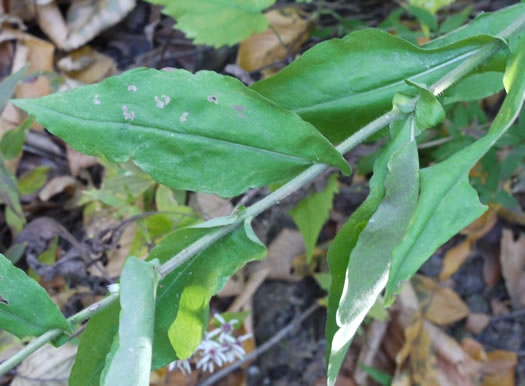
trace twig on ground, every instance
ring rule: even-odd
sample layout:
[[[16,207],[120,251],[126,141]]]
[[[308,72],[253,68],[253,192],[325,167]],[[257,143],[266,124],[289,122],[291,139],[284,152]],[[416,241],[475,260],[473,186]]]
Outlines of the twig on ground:
[[[255,350],[247,355],[241,360],[215,373],[199,385],[204,386],[212,386],[213,384],[221,379],[244,364],[254,359],[258,356],[263,353],[282,340],[285,336],[296,328],[308,317],[319,308],[319,304],[315,303],[302,313],[270,339]]]

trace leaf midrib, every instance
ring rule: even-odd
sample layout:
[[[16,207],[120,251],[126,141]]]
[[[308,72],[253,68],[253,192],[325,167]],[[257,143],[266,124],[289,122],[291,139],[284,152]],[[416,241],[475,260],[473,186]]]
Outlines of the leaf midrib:
[[[69,119],[76,120],[82,122],[88,122],[103,125],[113,125],[118,127],[127,126],[131,128],[148,129],[153,131],[157,130],[172,135],[186,136],[199,138],[206,141],[216,142],[247,149],[256,152],[267,153],[273,156],[279,157],[302,162],[308,164],[313,164],[315,163],[313,159],[305,158],[262,148],[258,148],[253,146],[240,143],[227,141],[222,139],[216,138],[194,133],[185,133],[161,127],[157,127],[141,125],[134,123],[127,123],[108,121],[89,119],[83,119],[67,113],[49,108],[49,107],[36,104],[32,104],[39,109],[42,109],[55,114],[61,115]]]
[[[429,69],[417,74],[413,74],[409,76],[383,86],[374,88],[361,92],[355,93],[338,98],[333,99],[325,102],[310,104],[308,106],[291,109],[289,110],[299,114],[302,112],[314,110],[318,108],[324,108],[333,104],[339,104],[350,99],[355,98],[363,97],[376,92],[390,89],[405,84],[405,80],[416,80],[420,77],[422,77],[449,65],[467,58],[478,52],[479,48],[468,52],[449,60]]]

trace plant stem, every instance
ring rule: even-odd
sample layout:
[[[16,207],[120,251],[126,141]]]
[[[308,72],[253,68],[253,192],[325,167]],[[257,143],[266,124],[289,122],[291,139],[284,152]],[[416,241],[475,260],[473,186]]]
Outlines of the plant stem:
[[[22,349],[5,361],[0,364],[0,375],[3,375],[17,365],[23,360],[44,345],[49,342],[57,338],[61,335],[65,333],[65,331],[61,329],[51,329],[32,341]],[[97,313],[105,309],[119,299],[119,295],[111,295],[81,311],[69,318],[68,319],[69,324],[73,326],[88,319]]]
[[[162,278],[167,275],[189,259],[205,249],[221,238],[233,231],[247,219],[258,215],[314,179],[329,166],[322,164],[317,164],[310,167],[277,190],[251,206],[241,213],[234,223],[221,227],[198,240],[163,264],[160,268],[160,274]],[[430,90],[436,95],[442,92],[470,72],[497,51],[504,44],[500,39],[489,43],[476,51],[457,67],[431,86]],[[339,153],[344,154],[369,137],[402,115],[398,110],[393,110],[382,115],[365,126],[337,146]],[[53,328],[34,340],[10,358],[0,365],[0,375],[3,375],[39,348],[61,335],[65,331]],[[74,315],[67,320],[73,325],[83,322],[115,302],[119,299],[118,295],[111,295]],[[522,16],[497,36],[502,39],[507,39],[511,36],[520,32],[525,29],[525,16]],[[418,101],[416,96],[414,102]]]

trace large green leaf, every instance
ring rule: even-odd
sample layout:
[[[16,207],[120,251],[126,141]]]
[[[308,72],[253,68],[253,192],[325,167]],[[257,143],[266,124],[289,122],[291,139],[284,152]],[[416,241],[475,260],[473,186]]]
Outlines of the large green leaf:
[[[276,0],[201,0],[197,1],[175,0],[146,0],[152,3],[164,5],[163,13],[174,18],[177,22],[175,27],[183,31],[188,38],[193,38],[195,44],[205,44],[217,47],[236,44],[249,37],[253,33],[263,32],[268,27],[268,19],[261,11],[274,4]]]
[[[120,301],[121,307],[117,348],[110,362],[106,364],[107,372],[103,371],[104,376],[101,380],[101,385],[115,385],[119,384],[143,386],[148,386],[151,369],[156,290],[159,278],[158,261],[144,262],[132,256],[127,259],[122,272],[120,284]]]
[[[34,280],[29,277],[21,270],[17,268],[6,258],[0,253],[0,325],[2,329],[15,335],[20,338],[31,336],[38,336],[51,329],[59,328],[69,331],[70,328],[66,320],[56,305],[50,298],[45,290]]]
[[[311,260],[313,251],[322,228],[329,217],[333,204],[333,197],[339,190],[337,184],[337,173],[330,177],[324,191],[314,193],[301,200],[294,209],[289,212],[292,216],[304,239],[306,250],[308,264]]]
[[[421,171],[421,192],[418,206],[403,241],[394,251],[390,275],[388,280],[385,304],[392,304],[397,289],[400,282],[408,280],[431,255],[439,247],[459,231],[477,218],[487,209],[480,203],[476,192],[469,183],[468,176],[470,170],[507,130],[515,120],[521,110],[525,97],[525,39],[521,44],[521,48],[509,61],[505,75],[504,81],[508,94],[487,135],[452,156],[446,160]]]
[[[349,237],[352,241],[342,248],[338,244],[335,250],[328,253],[336,254],[328,257],[332,260],[338,258],[342,261],[347,260],[349,264],[345,268],[344,285],[341,290],[341,277],[339,272],[337,282],[334,276],[330,297],[334,297],[332,290],[335,286],[340,297],[336,313],[333,309],[334,303],[329,300],[329,318],[336,318],[330,324],[328,363],[328,384],[333,386],[350,342],[361,323],[386,285],[392,252],[403,236],[416,207],[419,189],[418,182],[419,169],[417,147],[414,137],[414,118],[410,117],[397,125],[401,127],[395,139],[376,163],[375,169],[381,174],[385,174],[384,187],[380,187],[377,192],[370,192],[371,200],[377,200],[384,191],[384,196],[372,216],[357,225],[358,236]],[[385,155],[389,155],[386,171],[384,170]],[[370,214],[369,209],[361,213]],[[350,258],[344,258],[345,253]]]
[[[69,380],[69,386],[100,386],[101,371],[104,369],[106,357],[110,349],[115,336],[118,336],[118,324],[120,309],[120,304],[116,302],[106,309],[92,317],[89,321],[85,330],[82,334],[74,365]]]
[[[395,93],[408,92],[410,87],[405,80],[427,84],[432,84],[447,73],[476,50],[494,38],[486,36],[479,36],[436,49],[418,47],[400,38],[379,30],[370,29],[354,32],[343,39],[334,39],[317,45],[308,51],[293,63],[272,77],[255,83],[250,87],[284,108],[297,113],[304,119],[312,123],[329,139],[339,143],[352,133],[391,108],[392,99]],[[501,63],[488,61],[479,71],[492,70],[502,71]]]
[[[465,78],[445,91],[443,95],[443,104],[449,104],[464,101],[466,102],[479,100],[500,92],[503,88],[503,73],[499,72],[484,72],[486,73],[473,74]]]
[[[348,164],[329,142],[311,125],[303,121],[296,115],[281,109],[245,86],[236,79],[205,71],[193,74],[183,70],[168,72],[139,68],[127,72],[120,76],[109,78],[97,85],[88,86],[38,99],[14,100],[15,104],[36,116],[37,120],[55,134],[83,153],[105,156],[114,162],[124,162],[131,158],[146,172],[158,181],[172,188],[216,193],[228,197],[240,194],[250,188],[274,182],[284,182],[315,163],[324,163],[340,167],[346,172],[350,171]]]
[[[256,237],[247,221],[244,226],[225,236],[166,276],[159,284],[157,299],[153,361],[153,369],[160,368],[177,359],[184,359],[190,356],[200,342],[207,327],[209,312],[209,301],[226,283],[230,277],[247,262],[254,259],[261,259],[266,255],[266,250]],[[164,239],[150,254],[149,259],[158,259],[163,263],[195,241],[209,233],[216,231],[218,227],[208,227],[207,222],[193,227],[188,227],[176,231]]]

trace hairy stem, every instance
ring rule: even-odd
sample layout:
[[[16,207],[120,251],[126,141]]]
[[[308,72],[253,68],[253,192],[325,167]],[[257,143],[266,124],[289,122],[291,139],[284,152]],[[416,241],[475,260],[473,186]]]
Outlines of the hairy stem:
[[[162,278],[174,270],[179,266],[237,228],[248,218],[254,217],[263,212],[303,186],[314,180],[328,166],[323,164],[317,164],[310,167],[277,190],[246,209],[237,219],[234,223],[222,227],[198,240],[163,264],[160,268],[160,274]],[[466,75],[492,55],[504,45],[503,41],[496,40],[475,51],[457,67],[431,86],[430,90],[436,95],[442,92]],[[402,115],[399,111],[393,110],[382,115],[365,126],[337,146],[337,150],[343,155],[367,138],[376,133],[384,127]],[[3,375],[39,348],[61,335],[65,331],[53,328],[34,340],[13,356],[0,365],[0,375]],[[80,323],[106,308],[119,299],[119,295],[112,295],[100,301],[81,311],[68,319],[71,325]],[[497,36],[501,39],[507,39],[525,29],[525,16],[522,16]],[[414,103],[418,100],[416,96]]]

